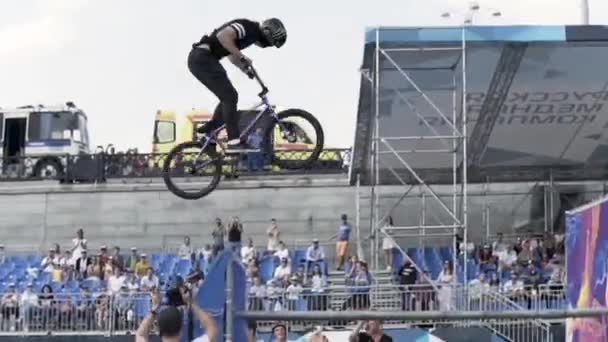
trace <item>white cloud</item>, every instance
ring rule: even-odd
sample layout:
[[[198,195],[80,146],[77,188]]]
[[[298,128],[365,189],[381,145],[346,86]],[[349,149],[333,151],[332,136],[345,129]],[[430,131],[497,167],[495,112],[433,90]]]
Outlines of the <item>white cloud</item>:
[[[8,25],[0,29],[0,54],[4,62],[25,57],[34,57],[57,51],[76,38],[76,31],[71,18],[90,1],[88,0],[55,0],[53,1],[41,1],[37,3],[36,11],[32,11],[31,16],[18,21],[16,23]]]

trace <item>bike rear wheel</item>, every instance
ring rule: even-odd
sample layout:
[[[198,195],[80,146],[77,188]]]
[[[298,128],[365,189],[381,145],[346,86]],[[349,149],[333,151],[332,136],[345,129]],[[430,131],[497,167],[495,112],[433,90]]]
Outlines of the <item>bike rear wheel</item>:
[[[220,181],[222,168],[220,159],[216,157],[214,158],[202,151],[203,143],[194,141],[180,144],[174,147],[169,153],[163,164],[163,179],[169,191],[181,198],[191,200],[199,199],[209,194],[216,188]],[[188,180],[187,176],[194,177]],[[205,179],[210,183],[203,182]]]
[[[265,136],[274,136],[274,134],[280,134],[284,151],[275,144],[272,159],[272,163],[283,169],[294,170],[308,168],[312,166],[318,159],[322,151],[324,144],[324,133],[321,125],[317,119],[309,112],[299,109],[287,109],[277,114],[279,121],[270,126],[266,132]],[[303,123],[310,127],[309,133],[302,130]],[[304,141],[295,141],[299,138],[304,138]],[[293,146],[297,149],[294,151],[291,146]]]

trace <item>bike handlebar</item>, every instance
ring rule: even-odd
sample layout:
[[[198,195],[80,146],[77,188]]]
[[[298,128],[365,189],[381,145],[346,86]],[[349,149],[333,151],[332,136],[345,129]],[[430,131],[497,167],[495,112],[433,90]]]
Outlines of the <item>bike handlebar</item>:
[[[249,77],[254,79],[258,82],[262,89],[260,93],[257,95],[260,97],[264,97],[269,91],[269,90],[259,76],[256,70],[252,65],[248,63],[246,59],[242,58],[241,57],[241,61],[245,66],[246,72]]]

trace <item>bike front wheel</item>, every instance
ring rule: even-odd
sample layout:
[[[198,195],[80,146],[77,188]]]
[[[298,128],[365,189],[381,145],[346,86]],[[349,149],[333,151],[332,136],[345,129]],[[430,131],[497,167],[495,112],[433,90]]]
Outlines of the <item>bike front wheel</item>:
[[[174,147],[167,156],[163,164],[163,179],[169,191],[181,198],[191,200],[199,199],[209,194],[216,188],[220,181],[222,168],[220,159],[217,156],[213,157],[203,151],[203,143],[194,141],[180,144]]]
[[[324,145],[324,133],[321,125],[317,119],[309,112],[299,109],[287,109],[277,114],[279,121],[277,121],[269,128],[265,135],[273,137],[273,148],[272,163],[278,166],[282,169],[294,170],[299,169],[310,168],[318,160]]]

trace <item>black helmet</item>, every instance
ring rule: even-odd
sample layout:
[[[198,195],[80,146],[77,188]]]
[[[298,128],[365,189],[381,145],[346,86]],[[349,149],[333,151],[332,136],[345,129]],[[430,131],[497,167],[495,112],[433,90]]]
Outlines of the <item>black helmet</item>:
[[[283,24],[279,19],[275,18],[271,18],[264,21],[261,26],[262,31],[266,39],[269,44],[279,48],[285,44],[287,36],[286,30]]]

